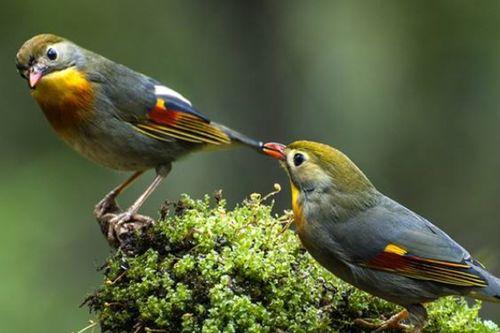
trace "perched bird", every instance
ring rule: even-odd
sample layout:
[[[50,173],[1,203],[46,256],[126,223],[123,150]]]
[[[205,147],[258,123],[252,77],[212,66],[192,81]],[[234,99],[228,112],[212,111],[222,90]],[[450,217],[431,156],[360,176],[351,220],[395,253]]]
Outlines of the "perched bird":
[[[115,244],[120,242],[120,235],[152,222],[151,218],[137,214],[142,204],[168,174],[174,161],[191,152],[206,148],[227,147],[236,143],[246,145],[260,151],[261,143],[217,123],[211,121],[193,107],[190,101],[177,92],[151,78],[83,48],[64,38],[50,34],[40,34],[26,41],[19,50],[16,57],[16,66],[21,76],[27,80],[33,96],[58,136],[70,146],[86,157],[109,168],[134,172],[132,176],[105,196],[96,207],[95,213],[110,242]],[[156,176],[150,187],[123,213],[116,204],[115,199],[124,189],[145,171],[156,168]]]
[[[297,141],[287,146],[275,143],[266,143],[263,148],[265,153],[280,160],[287,172],[291,182],[292,204],[297,232],[301,241],[310,254],[323,266],[343,280],[369,293],[406,308],[379,326],[360,319],[356,323],[378,331],[390,328],[403,330],[408,328],[402,321],[408,317],[413,325],[413,332],[421,332],[428,316],[423,304],[447,295],[462,295],[493,302],[500,302],[500,280],[490,273],[460,245],[432,223],[379,192],[358,167],[343,153],[325,144],[306,141]]]

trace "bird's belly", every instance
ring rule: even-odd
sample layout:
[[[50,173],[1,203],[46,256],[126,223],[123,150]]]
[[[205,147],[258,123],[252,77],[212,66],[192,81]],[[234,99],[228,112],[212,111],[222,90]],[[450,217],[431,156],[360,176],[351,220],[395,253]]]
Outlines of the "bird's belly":
[[[106,143],[91,136],[77,138],[73,137],[63,137],[64,141],[83,156],[96,163],[115,170],[132,171],[146,170],[159,165],[149,162],[147,158],[137,158],[136,154],[126,153],[127,147],[119,146]]]
[[[52,126],[60,138],[83,156],[103,166],[118,170],[131,171],[146,170],[170,163],[187,152],[192,148],[175,141],[169,142],[159,141],[145,136],[134,130],[131,124],[115,117],[106,112],[89,117],[75,125],[60,128]]]
[[[347,282],[352,283],[352,275],[347,265],[341,260],[339,252],[334,250],[335,246],[334,241],[331,239],[329,234],[320,228],[314,227],[319,225],[314,223],[308,223],[297,229],[300,240],[303,245],[315,260],[319,262],[324,267],[338,277]]]

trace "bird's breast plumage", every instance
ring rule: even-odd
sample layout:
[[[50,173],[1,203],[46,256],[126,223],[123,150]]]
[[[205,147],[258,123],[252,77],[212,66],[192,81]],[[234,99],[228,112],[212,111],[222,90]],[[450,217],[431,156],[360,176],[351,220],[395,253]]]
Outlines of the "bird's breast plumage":
[[[292,207],[294,215],[294,222],[298,231],[302,230],[304,223],[304,221],[302,211],[302,207],[299,199],[300,191],[293,183],[291,183],[292,205]]]
[[[94,101],[94,90],[90,81],[86,78],[85,74],[74,67],[71,67],[63,70],[50,73],[43,77],[32,92],[32,96],[36,99],[48,120],[54,129],[63,139],[68,140],[70,136],[74,135],[75,129],[92,116],[92,108]]]

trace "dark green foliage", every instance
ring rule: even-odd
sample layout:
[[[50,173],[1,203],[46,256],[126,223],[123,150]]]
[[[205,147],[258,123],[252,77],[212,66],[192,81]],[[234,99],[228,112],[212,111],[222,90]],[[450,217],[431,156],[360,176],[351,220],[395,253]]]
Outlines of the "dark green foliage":
[[[132,255],[118,252],[109,259],[104,269],[105,277],[104,285],[86,301],[96,315],[104,332],[344,332],[358,332],[351,325],[352,320],[359,317],[376,319],[389,316],[400,309],[358,290],[340,281],[316,263],[305,251],[292,230],[283,231],[288,216],[274,217],[271,213],[271,206],[263,204],[260,196],[255,194],[232,211],[226,210],[225,201],[219,199],[212,208],[208,196],[203,200],[193,200],[186,196],[174,205],[170,205],[171,214],[164,212],[163,220],[137,241]],[[484,322],[478,317],[479,303],[470,308],[462,299],[446,298],[429,306],[430,320],[426,332],[499,332],[492,322]]]

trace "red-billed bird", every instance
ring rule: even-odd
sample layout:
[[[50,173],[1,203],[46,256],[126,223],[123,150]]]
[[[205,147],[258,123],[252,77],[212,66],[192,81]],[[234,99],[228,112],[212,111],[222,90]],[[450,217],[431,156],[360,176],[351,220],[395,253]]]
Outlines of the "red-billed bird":
[[[300,240],[311,255],[323,266],[340,278],[356,287],[388,301],[400,305],[406,309],[379,325],[360,320],[355,321],[361,325],[378,331],[393,328],[406,330],[407,326],[400,322],[409,317],[414,326],[411,332],[420,333],[428,317],[423,304],[448,295],[463,295],[492,302],[500,302],[500,280],[489,272],[461,246],[429,221],[379,192],[358,167],[343,153],[325,144],[307,141],[297,141],[287,146],[274,143],[266,143],[263,148],[265,153],[280,160],[288,174],[291,183],[292,203],[296,227]]]
[[[104,227],[110,242],[115,244],[120,242],[120,236],[132,229],[151,223],[151,218],[137,214],[142,204],[168,174],[174,161],[188,153],[206,148],[226,147],[235,144],[243,144],[260,151],[261,143],[210,120],[195,109],[189,100],[170,88],[151,78],[83,48],[64,38],[50,34],[41,34],[25,42],[17,53],[16,64],[19,73],[28,81],[32,95],[38,103],[57,135],[73,148],[86,157],[109,168],[135,172],[130,178],[110,192],[96,207],[95,212],[98,219]],[[115,199],[128,185],[145,171],[156,168],[156,176],[150,187],[123,213],[115,203]]]

